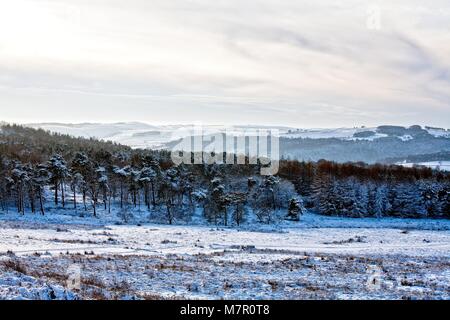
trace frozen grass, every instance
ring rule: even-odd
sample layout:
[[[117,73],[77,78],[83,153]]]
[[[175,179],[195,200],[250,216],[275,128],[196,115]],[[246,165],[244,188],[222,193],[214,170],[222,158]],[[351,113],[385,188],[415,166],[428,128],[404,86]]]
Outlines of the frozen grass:
[[[54,210],[46,216],[32,215],[19,216],[15,213],[0,214],[0,299],[220,299],[450,299],[450,241],[449,220],[378,219],[352,219],[306,215],[300,223],[285,222],[272,226],[249,223],[240,228],[206,227],[199,217],[194,217],[195,226],[183,224],[171,226],[160,224],[150,224],[147,211],[135,211],[129,225],[119,225],[120,219],[101,211],[98,218],[79,216],[79,212],[68,210]],[[81,269],[80,287],[69,289],[65,288],[72,265]]]
[[[449,260],[444,258],[432,258],[422,259],[403,256],[374,256],[370,257],[341,254],[323,254],[278,252],[256,250],[252,252],[224,252],[211,254],[189,255],[155,255],[151,256],[95,255],[65,255],[44,258],[35,256],[16,258],[23,264],[27,274],[34,277],[60,288],[66,283],[67,275],[66,270],[74,264],[82,269],[80,286],[72,290],[78,298],[87,299],[293,299],[450,299]],[[246,262],[239,259],[244,254],[251,257]]]

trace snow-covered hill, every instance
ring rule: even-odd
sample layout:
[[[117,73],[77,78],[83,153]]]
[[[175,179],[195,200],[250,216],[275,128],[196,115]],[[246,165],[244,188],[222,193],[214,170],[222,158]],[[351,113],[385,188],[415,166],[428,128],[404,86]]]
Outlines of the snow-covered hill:
[[[128,122],[126,123],[112,123],[108,124],[96,123],[67,124],[57,123],[38,123],[26,125],[35,128],[41,128],[48,131],[72,135],[77,137],[96,138],[115,142],[137,148],[169,149],[178,144],[180,139],[191,136],[203,135],[205,141],[211,141],[210,136],[217,134],[223,134],[232,137],[255,134],[256,130],[271,129],[280,136],[280,155],[287,158],[311,161],[322,159],[332,160],[337,162],[360,161],[369,163],[382,162],[392,163],[405,161],[411,156],[423,156],[420,162],[439,161],[450,161],[447,155],[450,151],[450,129],[415,126],[408,127],[394,126],[385,126],[372,127],[306,129],[279,126],[269,127],[264,127],[252,125],[240,126],[228,126],[206,125],[199,127],[192,125],[154,125],[138,122]]]
[[[423,166],[428,167],[433,169],[437,169],[443,171],[450,171],[450,161],[432,161],[428,162],[420,162],[416,163],[406,162],[397,163],[400,165],[411,168],[411,167],[418,166]]]
[[[187,125],[154,125],[138,122],[128,122],[126,123],[86,123],[74,124],[52,123],[36,123],[26,125],[35,128],[41,128],[49,131],[87,138],[93,137],[101,139],[109,140],[135,147],[147,147],[149,148],[160,147],[167,143],[178,139],[184,137],[183,132],[187,133],[191,130],[193,126]],[[346,140],[367,140],[371,141],[378,138],[391,136],[395,136],[402,140],[408,140],[414,138],[412,133],[427,133],[435,137],[443,137],[450,138],[450,130],[442,128],[433,128],[429,127],[412,129],[394,126],[384,126],[368,128],[364,127],[354,128],[328,128],[306,129],[276,126],[270,127],[266,127],[250,125],[246,126],[224,126],[206,125],[202,127],[204,134],[227,133],[233,135],[239,135],[251,130],[268,128],[278,130],[281,137],[290,138],[302,138],[319,139],[336,138]],[[183,131],[186,127],[189,130]]]

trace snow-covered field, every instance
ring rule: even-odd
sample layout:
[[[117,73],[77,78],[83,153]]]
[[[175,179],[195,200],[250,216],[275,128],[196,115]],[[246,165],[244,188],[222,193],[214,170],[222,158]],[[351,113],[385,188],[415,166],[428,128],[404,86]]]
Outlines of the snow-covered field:
[[[0,219],[0,299],[130,299],[176,299],[180,298],[199,299],[372,299],[394,299],[411,298],[450,299],[450,220],[373,219],[352,219],[321,217],[308,213],[300,223],[283,223],[276,226],[264,226],[236,228],[218,228],[210,226],[198,226],[151,224],[117,225],[100,218],[78,218],[65,214],[52,214],[45,217],[28,215],[19,218],[15,213],[2,213]],[[67,281],[75,280],[75,287]]]
[[[401,162],[397,164],[404,166],[405,167],[411,168],[415,166],[423,166],[428,167],[433,169],[437,169],[443,171],[450,171],[450,161],[432,161],[428,162],[424,162],[414,163]]]
[[[48,131],[71,135],[76,137],[95,138],[112,141],[136,148],[158,148],[167,147],[169,143],[188,136],[197,135],[193,130],[193,125],[152,125],[144,123],[134,122],[127,123],[88,123],[74,124],[52,123],[44,123],[26,124],[33,128],[41,128]],[[312,128],[308,129],[279,126],[264,127],[248,125],[249,126],[233,126],[201,125],[202,134],[206,136],[221,133],[226,133],[231,136],[239,136],[245,133],[247,134],[255,129],[273,129],[278,131],[281,137],[290,138],[309,138],[313,139],[336,138],[346,140],[366,140],[370,141],[387,136],[386,134],[376,132],[377,127],[365,128],[367,127],[353,128]],[[426,128],[427,132],[436,137],[450,137],[450,131],[445,129],[433,128]],[[370,131],[374,134],[367,137],[354,138],[354,134]],[[403,135],[398,138],[405,141],[413,138],[409,135]]]

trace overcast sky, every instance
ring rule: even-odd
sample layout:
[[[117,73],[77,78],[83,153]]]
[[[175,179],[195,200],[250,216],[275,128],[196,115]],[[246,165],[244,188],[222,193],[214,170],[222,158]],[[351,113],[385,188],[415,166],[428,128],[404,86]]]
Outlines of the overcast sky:
[[[140,121],[151,123],[190,123],[196,121],[214,124],[271,124],[301,127],[332,127],[389,124],[423,124],[450,127],[450,0],[363,1],[313,0],[104,0],[0,0],[0,120],[22,122],[95,122]]]

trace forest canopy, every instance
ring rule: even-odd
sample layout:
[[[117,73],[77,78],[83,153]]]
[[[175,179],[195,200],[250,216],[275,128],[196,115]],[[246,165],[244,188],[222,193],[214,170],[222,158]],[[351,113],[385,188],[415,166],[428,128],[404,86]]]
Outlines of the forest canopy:
[[[281,219],[298,221],[306,210],[325,215],[356,217],[450,217],[449,197],[450,191],[450,177],[449,173],[423,168],[406,168],[394,165],[368,165],[364,163],[339,163],[323,160],[316,162],[303,162],[292,160],[281,160],[278,176],[259,176],[259,165],[173,165],[168,151],[135,149],[112,142],[73,137],[19,126],[6,124],[1,126],[0,137],[0,207],[4,212],[14,208],[20,214],[24,214],[27,210],[45,215],[47,206],[79,209],[95,216],[100,209],[111,212],[111,207],[118,207],[122,212],[130,207],[144,207],[150,212],[156,212],[168,223],[190,219],[196,210],[201,210],[203,215],[209,222],[217,224],[241,224],[252,215],[258,222],[271,223]]]

